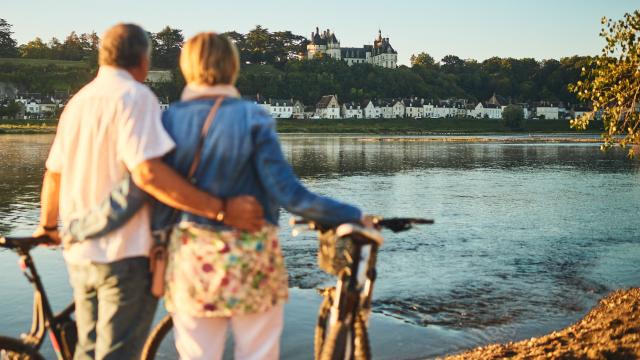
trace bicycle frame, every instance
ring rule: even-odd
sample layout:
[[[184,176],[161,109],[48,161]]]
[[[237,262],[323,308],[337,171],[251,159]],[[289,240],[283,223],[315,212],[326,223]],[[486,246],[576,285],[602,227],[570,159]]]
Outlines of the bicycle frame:
[[[350,325],[356,315],[356,311],[362,311],[367,319],[371,305],[371,298],[373,291],[373,286],[375,279],[375,264],[377,252],[377,246],[370,243],[362,243],[351,238],[344,240],[353,242],[355,246],[353,252],[353,259],[350,267],[343,270],[338,278],[334,300],[330,312],[330,319],[329,324],[332,325],[339,321]],[[345,304],[344,310],[340,313],[340,304]]]
[[[45,333],[48,331],[51,342],[58,359],[63,360],[72,360],[75,344],[69,344],[70,341],[62,335],[65,330],[62,326],[72,320],[70,315],[74,312],[75,308],[73,303],[67,306],[64,310],[57,314],[53,312],[40,277],[30,254],[28,250],[17,249],[16,251],[20,257],[19,262],[20,268],[27,279],[32,285],[34,290],[33,305],[33,314],[30,332],[21,336],[23,342],[37,350],[39,350],[44,340]]]

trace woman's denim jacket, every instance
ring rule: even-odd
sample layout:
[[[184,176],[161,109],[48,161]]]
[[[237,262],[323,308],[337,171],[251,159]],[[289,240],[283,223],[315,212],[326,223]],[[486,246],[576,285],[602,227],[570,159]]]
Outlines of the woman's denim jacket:
[[[263,207],[266,221],[274,225],[278,224],[279,206],[292,213],[328,225],[361,221],[361,211],[354,207],[311,193],[299,181],[283,155],[278,139],[273,118],[256,104],[235,98],[225,98],[204,142],[201,161],[193,180],[197,187],[217,197],[225,199],[241,195],[249,195],[255,197]],[[153,230],[166,228],[180,221],[194,222],[222,230],[227,228],[224,224],[185,212],[173,216],[173,209],[149,197],[128,178],[112,191],[108,199],[79,219],[70,223],[66,230],[77,240],[102,236],[124,224],[144,203],[150,201],[153,207],[151,221]],[[185,177],[192,162],[204,120],[214,103],[214,99],[198,99],[174,103],[163,115],[163,125],[176,144],[176,149],[165,156],[164,161]]]

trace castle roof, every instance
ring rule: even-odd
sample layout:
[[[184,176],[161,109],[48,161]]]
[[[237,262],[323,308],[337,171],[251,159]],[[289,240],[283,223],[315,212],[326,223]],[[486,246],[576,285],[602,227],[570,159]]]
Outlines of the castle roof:
[[[346,58],[352,58],[365,59],[366,57],[366,50],[363,46],[363,48],[341,48],[341,56],[343,59]]]
[[[320,33],[319,29],[320,28],[316,27],[316,32],[311,32],[310,45],[326,45],[332,43],[339,43],[338,39],[336,38],[335,34],[328,29]]]
[[[375,39],[373,47],[372,56],[373,56],[381,54],[397,54],[397,52],[391,45],[389,41],[389,38],[383,38],[382,35],[381,30],[379,30],[378,37]]]

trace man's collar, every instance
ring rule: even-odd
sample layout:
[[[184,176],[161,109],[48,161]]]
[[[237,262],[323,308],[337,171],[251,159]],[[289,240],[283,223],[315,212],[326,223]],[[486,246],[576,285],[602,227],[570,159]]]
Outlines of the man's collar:
[[[132,80],[135,80],[131,74],[126,70],[122,68],[116,67],[115,66],[102,65],[99,69],[97,77],[114,77],[112,76],[120,77]]]
[[[228,84],[214,85],[213,86],[194,84],[187,84],[184,89],[181,96],[181,101],[187,101],[207,97],[223,96],[230,97],[238,98],[240,94],[236,87],[232,85]]]

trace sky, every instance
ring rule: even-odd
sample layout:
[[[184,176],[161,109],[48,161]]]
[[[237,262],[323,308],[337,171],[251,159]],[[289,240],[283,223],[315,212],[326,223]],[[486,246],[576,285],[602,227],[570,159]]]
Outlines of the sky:
[[[244,33],[259,24],[272,31],[287,30],[309,37],[316,26],[334,31],[343,47],[356,47],[372,43],[380,28],[397,52],[400,64],[408,64],[411,54],[427,52],[437,60],[451,53],[465,59],[483,60],[492,56],[545,59],[576,55],[596,55],[604,45],[598,35],[601,28],[600,20],[603,16],[618,19],[628,12],[640,9],[638,0],[430,0],[242,0],[238,1],[200,0],[111,0],[96,2],[81,0],[23,0],[9,1],[2,6],[0,17],[14,25],[14,35],[19,43],[24,43],[38,36],[46,40],[54,36],[62,39],[73,30],[79,33],[95,31],[99,34],[117,22],[135,22],[152,32],[157,32],[166,25],[182,29],[186,38],[202,30],[222,32],[233,30]]]

